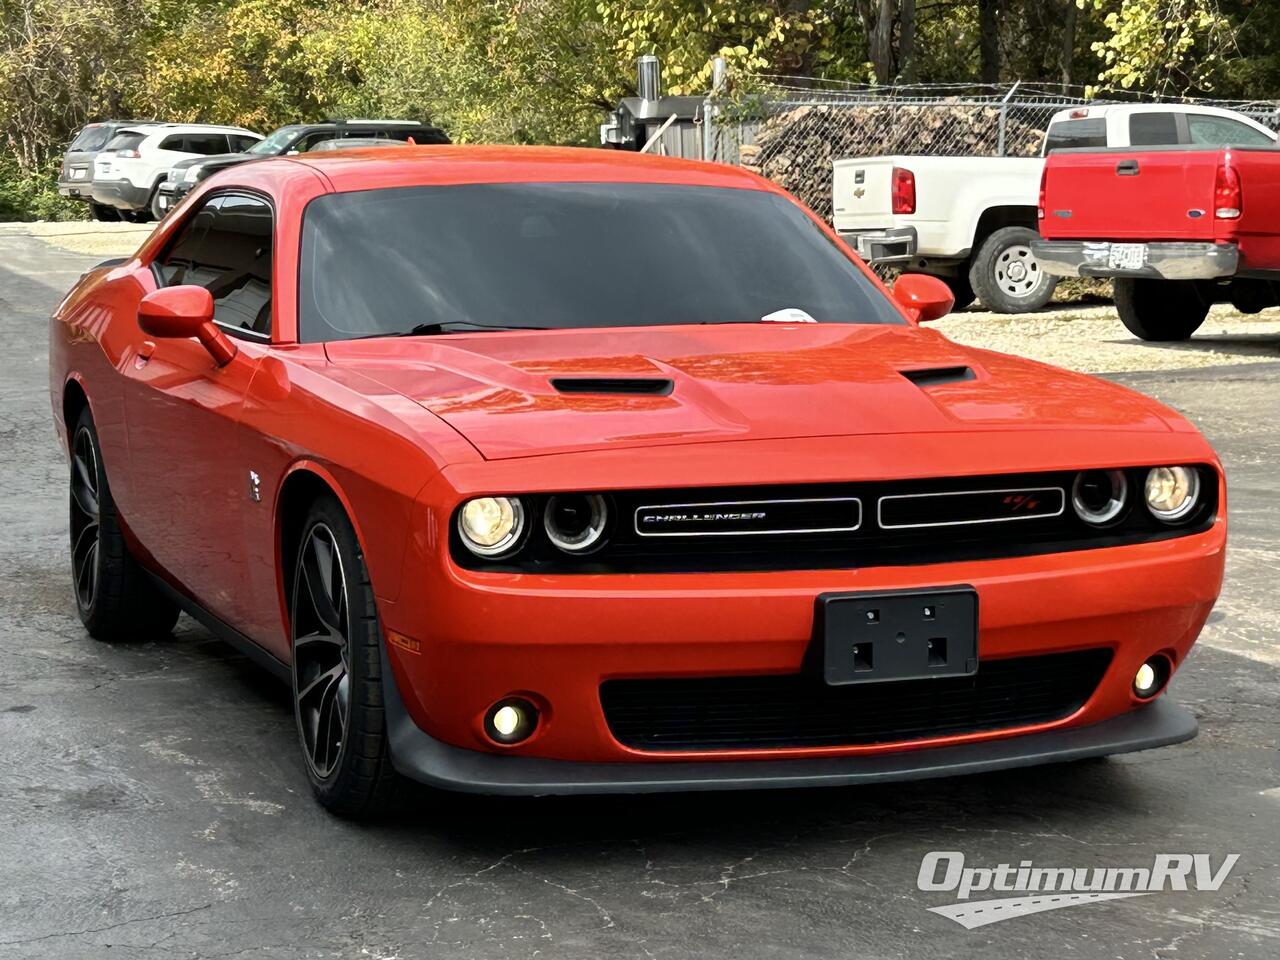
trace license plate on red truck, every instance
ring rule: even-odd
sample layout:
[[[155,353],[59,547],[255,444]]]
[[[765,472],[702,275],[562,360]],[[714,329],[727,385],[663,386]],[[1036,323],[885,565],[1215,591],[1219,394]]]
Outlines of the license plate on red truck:
[[[1145,265],[1146,253],[1146,245],[1139,243],[1111,243],[1108,253],[1108,265],[1111,269],[1124,270],[1139,270]]]

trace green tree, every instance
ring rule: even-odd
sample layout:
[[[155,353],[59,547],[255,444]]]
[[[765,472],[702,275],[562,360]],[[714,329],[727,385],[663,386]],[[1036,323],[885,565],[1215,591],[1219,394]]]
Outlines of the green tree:
[[[1211,92],[1225,72],[1225,66],[1236,54],[1235,25],[1213,0],[1077,0],[1081,9],[1102,15],[1102,22],[1110,35],[1092,45],[1093,52],[1101,58],[1103,67],[1097,78],[1100,85],[1163,93]]]
[[[83,0],[73,3],[50,0],[0,0],[0,128],[7,148],[24,168],[35,168],[60,153],[76,130],[90,119],[122,113],[122,92],[136,73],[146,14],[141,0]]]

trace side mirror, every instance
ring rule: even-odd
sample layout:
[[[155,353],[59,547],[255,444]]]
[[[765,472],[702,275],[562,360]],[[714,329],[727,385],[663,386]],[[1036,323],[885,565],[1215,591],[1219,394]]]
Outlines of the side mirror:
[[[214,305],[210,291],[198,285],[180,285],[156,290],[143,297],[138,307],[138,325],[146,333],[156,338],[177,339],[195,338],[199,340],[219,366],[225,366],[237,354],[237,348],[213,323]]]
[[[904,273],[898,277],[892,288],[893,298],[910,313],[914,315],[916,322],[926,322],[939,319],[951,312],[955,302],[954,295],[946,284],[936,277],[924,274]]]

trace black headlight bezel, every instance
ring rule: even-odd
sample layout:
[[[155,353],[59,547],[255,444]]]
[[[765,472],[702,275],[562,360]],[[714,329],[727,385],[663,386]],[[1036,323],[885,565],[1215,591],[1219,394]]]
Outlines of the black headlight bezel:
[[[465,569],[513,573],[649,573],[849,569],[994,559],[1119,546],[1182,537],[1207,530],[1217,517],[1220,473],[1209,463],[1181,463],[1198,471],[1200,496],[1195,508],[1174,524],[1157,518],[1147,509],[1143,491],[1147,473],[1155,464],[1121,468],[1127,485],[1126,503],[1115,520],[1099,527],[1078,516],[1071,502],[1071,488],[1080,470],[892,481],[719,487],[560,491],[502,494],[520,497],[526,510],[526,537],[516,552],[492,559],[474,556],[460,542],[456,528],[457,506],[450,521],[450,555],[455,564]],[[655,504],[736,502],[794,498],[859,499],[862,518],[856,529],[834,533],[653,538],[639,536],[633,522],[637,509]],[[1058,514],[1008,517],[1022,522],[981,521],[966,525],[923,525],[918,529],[879,526],[879,499],[919,493],[1020,490],[1061,489],[1064,509]],[[542,520],[549,497],[569,493],[595,493],[604,498],[610,514],[604,535],[596,549],[575,554],[557,548],[548,537]]]

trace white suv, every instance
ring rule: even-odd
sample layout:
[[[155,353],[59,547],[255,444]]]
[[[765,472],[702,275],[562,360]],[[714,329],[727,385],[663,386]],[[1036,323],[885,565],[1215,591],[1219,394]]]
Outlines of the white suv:
[[[123,217],[134,222],[145,222],[151,219],[152,199],[159,184],[173,165],[182,160],[245,150],[262,139],[262,135],[243,128],[196,124],[138,124],[119,130],[95,158],[92,189],[93,202],[119,209]]]

